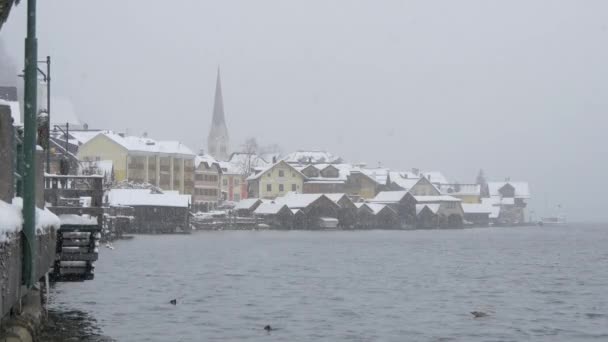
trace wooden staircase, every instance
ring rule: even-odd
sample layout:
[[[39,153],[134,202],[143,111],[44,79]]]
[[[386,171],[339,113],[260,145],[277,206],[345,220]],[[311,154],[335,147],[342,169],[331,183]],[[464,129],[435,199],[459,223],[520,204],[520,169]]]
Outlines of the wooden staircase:
[[[45,179],[45,200],[52,205],[48,209],[61,218],[68,214],[72,219],[63,219],[57,237],[56,258],[51,276],[52,281],[77,281],[92,280],[94,276],[95,262],[98,258],[99,242],[101,236],[103,217],[102,199],[103,193],[101,176],[69,176],[47,175]]]

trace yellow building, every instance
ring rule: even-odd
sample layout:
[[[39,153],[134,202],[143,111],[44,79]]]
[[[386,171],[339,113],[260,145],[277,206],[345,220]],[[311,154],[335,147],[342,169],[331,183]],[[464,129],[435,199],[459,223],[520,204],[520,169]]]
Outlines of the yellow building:
[[[305,177],[302,173],[292,166],[284,161],[280,161],[252,175],[247,178],[249,190],[248,198],[262,198],[273,199],[277,197],[282,196],[289,192],[301,193],[303,188]]]
[[[194,153],[184,145],[176,141],[157,141],[144,137],[125,136],[107,131],[100,133],[80,146],[78,153],[79,160],[87,161],[112,160],[115,180],[119,182],[126,180],[136,183],[149,183],[159,187],[164,190],[171,190],[178,191],[182,194],[192,194],[194,187]]]

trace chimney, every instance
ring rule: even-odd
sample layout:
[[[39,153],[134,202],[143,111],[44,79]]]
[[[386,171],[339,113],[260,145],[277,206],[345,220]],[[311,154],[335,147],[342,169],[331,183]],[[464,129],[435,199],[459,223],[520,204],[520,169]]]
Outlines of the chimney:
[[[275,156],[272,157],[272,162],[273,164],[277,163],[277,157]]]
[[[142,135],[145,139],[146,138],[148,137],[148,134],[145,130]]]
[[[420,176],[419,175],[420,170],[417,168],[412,168],[411,172],[416,176]]]
[[[86,131],[88,131],[88,124],[86,123],[83,124],[83,129]]]

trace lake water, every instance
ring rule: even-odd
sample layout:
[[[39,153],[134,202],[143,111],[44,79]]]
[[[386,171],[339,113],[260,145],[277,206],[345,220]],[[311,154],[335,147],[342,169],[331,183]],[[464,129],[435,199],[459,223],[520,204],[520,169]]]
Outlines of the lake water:
[[[137,236],[132,240],[115,242],[115,250],[102,248],[95,280],[82,283],[62,283],[54,286],[50,308],[54,326],[45,333],[47,340],[86,341],[484,341],[608,341],[608,225],[579,225],[567,227],[496,228],[452,230],[321,232],[305,231],[239,231],[201,232],[190,235]],[[489,317],[475,318],[469,313],[474,310],[488,313]],[[268,324],[277,329],[269,334],[262,329]],[[175,297],[178,305],[168,304]]]

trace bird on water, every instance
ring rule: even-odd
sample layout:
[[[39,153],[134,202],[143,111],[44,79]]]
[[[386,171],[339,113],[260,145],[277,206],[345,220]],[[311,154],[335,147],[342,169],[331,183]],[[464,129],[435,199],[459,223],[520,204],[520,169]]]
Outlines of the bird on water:
[[[487,313],[480,311],[471,311],[473,312],[469,312],[476,318],[487,317],[488,315]]]
[[[176,299],[172,299],[170,302],[170,304],[175,305],[177,304],[177,300]]]
[[[269,332],[273,330],[273,329],[270,325],[266,325],[264,328],[265,331]]]

